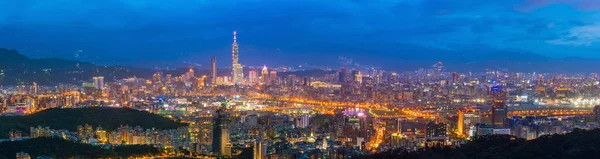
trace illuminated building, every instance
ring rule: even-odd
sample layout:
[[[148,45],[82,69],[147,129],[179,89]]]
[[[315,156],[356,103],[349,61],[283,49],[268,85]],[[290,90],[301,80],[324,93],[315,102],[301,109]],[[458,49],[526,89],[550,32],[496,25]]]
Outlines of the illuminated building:
[[[207,77],[205,75],[200,78],[196,78],[196,82],[195,83],[197,88],[204,87],[205,85],[205,81]]]
[[[600,105],[596,105],[595,107],[594,105],[593,112],[593,113],[595,121],[600,121]]]
[[[211,60],[210,76],[211,82],[210,84],[212,85],[216,84],[217,71],[216,64],[216,57],[213,56]]]
[[[439,62],[433,65],[434,74],[433,72],[433,77],[436,81],[437,80],[439,79],[441,75],[441,71],[442,71],[444,67],[442,62]]]
[[[236,38],[236,31],[234,31],[233,34],[234,35],[233,39],[234,41],[232,45],[232,73],[233,83],[236,84],[241,84],[243,81],[243,69],[241,64],[239,64],[238,53],[238,46]]]
[[[232,146],[229,140],[230,136],[230,129],[229,127],[231,120],[228,114],[227,114],[225,106],[224,106],[217,110],[217,116],[214,120],[213,131],[213,140],[212,142],[213,152],[217,154],[221,155],[225,157],[231,157],[231,146]]]
[[[277,72],[273,70],[271,71],[270,72],[270,76],[269,74],[270,81],[276,81],[277,79]]]
[[[452,72],[452,83],[453,83],[457,82],[459,77],[457,72]]]
[[[93,77],[93,80],[94,86],[97,90],[98,89],[102,90],[104,86],[104,77],[102,76],[96,76],[98,77]]]
[[[311,79],[306,77],[303,79],[303,85],[306,86],[311,86]]]
[[[298,116],[296,119],[296,127],[300,128],[304,128],[308,127],[309,123],[309,116],[304,114],[305,115]]]
[[[571,89],[569,88],[561,87],[557,87],[556,89],[555,87],[555,91],[554,89],[557,98],[563,98],[567,97],[568,94],[569,96]]]
[[[33,82],[33,85],[31,91],[32,94],[38,94],[38,87],[37,82]]]
[[[268,70],[266,66],[267,65],[265,65],[262,70],[261,74],[261,78],[263,83],[268,83]]]
[[[426,136],[429,137],[442,137],[446,136],[446,125],[443,123],[441,123],[437,124],[433,122],[429,122],[426,127]]]
[[[496,128],[503,128],[507,126],[506,122],[507,116],[507,106],[504,101],[505,98],[506,100],[506,94],[497,86],[493,87],[492,88],[492,92],[494,96],[494,98],[493,102],[491,106],[491,124]]]
[[[171,74],[167,74],[166,77],[166,83],[169,84],[172,82],[172,75]]]
[[[363,75],[359,72],[357,72],[357,73],[354,80],[359,83],[362,83],[362,77]]]
[[[194,71],[191,67],[189,70],[185,75],[185,81],[190,81],[195,77],[194,72]]]
[[[457,111],[458,115],[457,128],[457,133],[460,134],[464,134],[466,129],[470,128],[470,127],[475,125],[478,123],[480,123],[480,115],[479,110],[472,108],[466,108]]]
[[[257,70],[250,70],[249,73],[248,80],[250,84],[254,84],[258,82],[258,78],[257,74],[258,74]]]
[[[18,152],[17,154],[16,152],[16,159],[31,159],[31,156],[27,153],[22,152]]]
[[[436,145],[445,145],[445,142],[447,138],[446,135],[446,125],[443,123],[439,123],[437,124],[433,122],[429,122],[426,126],[426,142],[427,140],[426,146],[428,147]]]
[[[267,150],[268,146],[266,142],[262,141],[255,141],[253,144],[253,159],[266,159],[267,157]]]
[[[227,76],[223,76],[223,84],[233,84],[232,81],[231,77]]]
[[[156,84],[162,83],[162,72],[157,72],[153,74],[153,82]]]
[[[313,82],[311,82],[311,86],[315,88],[341,88],[342,86],[338,84],[331,84],[323,82],[317,81]]]
[[[225,83],[225,78],[223,77],[216,77],[216,85],[224,85]]]
[[[359,71],[354,69],[351,71],[351,75],[349,80],[356,81],[357,77],[359,73]]]
[[[457,134],[461,135],[464,134],[464,112],[462,110],[458,110],[457,113],[458,113],[457,128],[456,127]]]
[[[399,133],[395,133],[391,134],[391,145],[395,147],[402,147],[407,146],[409,145],[409,141],[406,135]]]

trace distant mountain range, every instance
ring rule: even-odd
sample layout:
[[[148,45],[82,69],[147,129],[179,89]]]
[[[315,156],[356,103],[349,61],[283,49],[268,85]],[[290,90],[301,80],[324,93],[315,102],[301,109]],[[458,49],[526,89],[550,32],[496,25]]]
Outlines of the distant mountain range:
[[[379,54],[360,54],[351,58],[366,64],[393,71],[414,71],[420,68],[429,68],[439,61],[443,62],[445,70],[449,72],[466,72],[499,71],[522,72],[579,73],[600,72],[600,59],[578,58],[551,58],[539,54],[513,51],[465,50],[461,51],[432,48],[417,48],[411,45],[401,45],[393,51],[374,50]],[[153,69],[119,66],[101,66],[86,62],[53,58],[46,58],[34,59],[26,57],[15,50],[0,49],[0,81],[0,85],[11,85],[30,84],[35,81],[40,85],[56,85],[60,83],[71,84],[78,84],[91,79],[95,76],[104,76],[107,82],[129,77],[151,78],[153,73],[158,71]],[[321,77],[325,74],[334,72],[321,70],[310,70],[306,71],[278,73],[283,77],[292,74],[302,77],[306,76]],[[165,74],[180,75],[189,70],[189,68],[181,68],[177,69],[161,71]],[[208,70],[199,70],[194,68],[196,76],[209,75]],[[218,76],[230,75],[230,69],[218,69]],[[350,69],[365,67],[354,62],[345,65]],[[249,69],[245,69],[246,74]],[[419,51],[423,53],[414,53]]]
[[[86,62],[53,58],[49,58],[31,59],[21,54],[15,50],[11,50],[0,48],[0,85],[13,85],[30,84],[35,81],[40,85],[56,85],[60,83],[67,84],[81,84],[82,82],[91,80],[95,76],[104,76],[106,82],[108,82],[134,76],[147,79],[151,78],[153,73],[159,70],[120,66],[101,66]],[[327,71],[319,70],[309,70],[311,71],[288,72],[281,75],[296,74],[299,76],[323,76]],[[177,76],[189,71],[190,68],[179,68],[172,70],[162,70],[164,75],[169,74]],[[209,75],[209,70],[199,70],[193,67],[196,76],[205,75]],[[226,69],[218,69],[218,76],[230,75],[230,70]]]
[[[79,83],[90,79],[94,76],[103,76],[108,80],[134,76],[147,77],[151,77],[152,72],[146,69],[142,69],[116,66],[99,66],[86,62],[77,61],[53,58],[31,59],[19,53],[16,50],[0,49],[0,78],[0,85],[32,84],[30,82],[36,82],[41,85],[55,85],[59,83]]]
[[[454,50],[418,46],[406,44],[398,44],[391,48],[382,49],[374,48],[362,51],[357,48],[358,52],[376,52],[376,54],[371,54],[365,53],[350,57],[359,63],[379,66],[385,70],[404,71],[413,71],[422,68],[429,68],[435,63],[442,61],[446,70],[450,72],[477,72],[493,70],[516,72],[539,72],[562,73],[575,73],[600,72],[600,59],[580,58],[576,57],[568,58],[553,58],[542,55],[521,50],[500,50],[489,48],[481,48]]]

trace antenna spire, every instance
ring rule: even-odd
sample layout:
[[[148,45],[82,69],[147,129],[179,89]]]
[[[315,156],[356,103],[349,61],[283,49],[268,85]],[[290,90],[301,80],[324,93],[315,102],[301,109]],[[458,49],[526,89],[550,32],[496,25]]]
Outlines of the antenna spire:
[[[235,30],[233,33],[233,38],[235,44],[236,42],[236,38],[237,40],[236,36],[237,32]]]

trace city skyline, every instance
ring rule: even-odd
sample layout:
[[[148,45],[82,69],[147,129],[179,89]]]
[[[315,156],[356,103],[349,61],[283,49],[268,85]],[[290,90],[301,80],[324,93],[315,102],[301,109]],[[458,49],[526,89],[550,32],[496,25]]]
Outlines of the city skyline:
[[[0,158],[184,158],[309,159],[498,158],[597,158],[600,152],[600,55],[596,52],[600,48],[600,0],[398,0],[280,1],[258,0],[176,0],[168,3],[160,0],[123,1],[119,0],[86,1],[60,0],[50,1],[0,1]]]

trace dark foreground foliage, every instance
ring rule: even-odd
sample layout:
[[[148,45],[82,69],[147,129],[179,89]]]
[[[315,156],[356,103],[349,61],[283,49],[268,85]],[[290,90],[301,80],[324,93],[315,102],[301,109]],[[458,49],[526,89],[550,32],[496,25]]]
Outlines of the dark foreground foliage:
[[[58,138],[41,137],[43,138],[38,138],[20,141],[4,142],[0,142],[0,158],[15,158],[16,152],[26,152],[33,158],[40,156],[49,156],[55,158],[105,158],[109,157],[114,158],[125,158],[139,156],[155,155],[160,154],[159,150],[149,145],[136,145],[118,146],[111,149],[105,149],[101,147],[87,144],[76,143]]]
[[[89,107],[85,108],[61,109],[57,108],[49,109],[30,115],[22,116],[0,116],[0,139],[4,139],[8,138],[8,132],[12,130],[17,130],[27,134],[29,133],[29,128],[38,126],[49,127],[52,129],[66,129],[70,131],[76,131],[78,126],[88,124],[94,127],[100,126],[104,129],[111,131],[117,129],[119,126],[124,125],[134,126],[138,125],[144,128],[173,129],[187,125],[185,124],[176,122],[171,120],[148,112],[135,110],[136,109],[99,107]]]
[[[527,141],[523,139],[518,139],[513,136],[507,135],[497,135],[481,136],[468,143],[457,148],[439,147],[423,149],[413,152],[409,152],[402,150],[395,150],[357,157],[360,159],[461,159],[465,158],[482,159],[533,159],[572,158],[576,159],[589,158],[600,158],[600,129],[590,130],[583,130],[577,129],[572,132],[564,135],[550,135],[542,136],[534,140]]]

